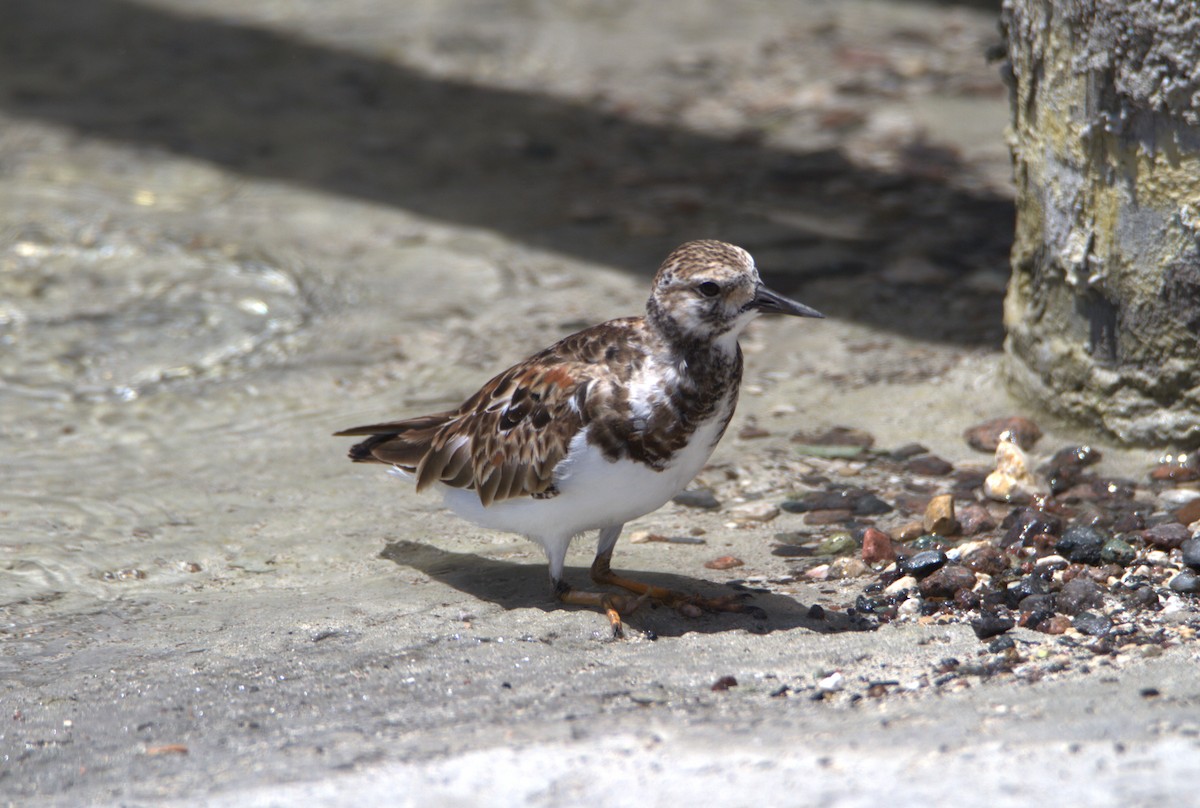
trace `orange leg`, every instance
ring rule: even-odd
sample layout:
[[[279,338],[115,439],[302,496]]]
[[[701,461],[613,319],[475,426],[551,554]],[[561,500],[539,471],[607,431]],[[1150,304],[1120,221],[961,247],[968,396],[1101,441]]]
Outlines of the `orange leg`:
[[[604,611],[609,620],[614,638],[620,638],[624,636],[621,614],[630,614],[645,602],[646,597],[632,598],[616,594],[575,590],[563,581],[557,581],[555,585],[555,595],[562,603],[598,608]]]
[[[643,583],[622,577],[613,572],[610,565],[611,552],[604,552],[597,555],[591,567],[590,574],[593,581],[600,584],[617,586],[638,594],[645,598],[653,599],[679,611],[686,616],[697,617],[704,611],[746,613],[763,620],[767,615],[761,608],[746,604],[739,596],[728,596],[720,598],[707,598],[697,595],[692,595]]]

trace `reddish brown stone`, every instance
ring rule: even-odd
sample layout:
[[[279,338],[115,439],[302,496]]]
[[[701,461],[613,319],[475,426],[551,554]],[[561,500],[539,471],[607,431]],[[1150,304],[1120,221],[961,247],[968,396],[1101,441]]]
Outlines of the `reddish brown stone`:
[[[935,455],[929,454],[915,457],[905,463],[905,469],[911,473],[929,476],[946,476],[954,471],[953,464]]]
[[[961,560],[963,565],[975,572],[991,575],[996,575],[1005,571],[1008,567],[1009,562],[1006,554],[991,544],[985,544],[966,554]]]
[[[995,528],[998,524],[985,506],[974,502],[958,510],[957,516],[964,535],[971,536]]]
[[[862,541],[862,560],[869,564],[887,563],[895,560],[896,555],[891,537],[877,529],[870,527],[864,531]]]
[[[805,516],[804,520],[805,524],[818,526],[823,525],[836,524],[849,521],[853,516],[853,512],[848,509],[828,509],[826,510],[816,510],[808,512]]]
[[[1019,447],[1025,450],[1031,449],[1042,436],[1041,430],[1032,420],[1019,416],[1012,416],[993,419],[971,427],[964,432],[964,437],[969,445],[976,450],[987,452],[994,452],[1003,433],[1008,432]]]
[[[1200,519],[1200,497],[1190,501],[1174,511],[1173,515],[1181,524],[1188,525]]]
[[[727,555],[716,558],[705,563],[704,566],[709,569],[720,570],[725,570],[744,566],[744,561],[736,557]]]

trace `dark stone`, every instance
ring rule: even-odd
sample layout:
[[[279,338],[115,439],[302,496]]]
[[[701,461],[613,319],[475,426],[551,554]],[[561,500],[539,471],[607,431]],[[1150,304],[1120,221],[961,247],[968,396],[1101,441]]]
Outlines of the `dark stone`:
[[[986,507],[976,502],[957,510],[957,515],[964,536],[971,536],[996,527],[996,522]]]
[[[1158,610],[1161,605],[1159,596],[1153,587],[1144,584],[1122,596],[1122,601],[1126,608],[1133,610],[1145,609]]]
[[[918,443],[909,443],[898,448],[889,453],[889,457],[897,461],[903,462],[915,456],[929,453],[928,448]]]
[[[947,563],[948,559],[945,553],[939,550],[925,550],[899,560],[898,566],[901,571],[918,579],[924,578],[942,567]]]
[[[1015,640],[1010,636],[1002,636],[991,643],[988,647],[989,653],[1002,653],[1010,649],[1015,648]]]
[[[987,452],[994,452],[1003,434],[1007,432],[1018,446],[1025,450],[1031,449],[1042,435],[1040,428],[1032,420],[1019,416],[992,419],[968,428],[964,433],[964,437],[969,445],[976,450]]]
[[[950,474],[954,469],[953,465],[944,459],[931,454],[914,457],[906,462],[905,469],[911,473],[929,476],[944,476]]]
[[[979,640],[986,640],[1005,633],[1014,627],[1015,623],[1012,619],[989,612],[983,612],[980,617],[970,622],[971,626]]]
[[[827,510],[847,511],[856,515],[878,515],[893,511],[892,506],[870,492],[862,489],[850,487],[830,490],[809,492],[797,499],[784,501],[780,506],[785,511],[796,513]]]
[[[1113,537],[1104,542],[1100,552],[1101,561],[1107,564],[1116,564],[1122,567],[1127,566],[1136,559],[1136,551],[1132,546],[1118,537]]]
[[[1128,511],[1117,516],[1112,525],[1112,529],[1116,532],[1121,533],[1128,533],[1141,530],[1145,528],[1145,520],[1143,515],[1136,511]]]
[[[975,584],[977,579],[975,573],[963,566],[956,564],[947,564],[932,572],[920,581],[919,588],[922,595],[927,598],[935,597],[946,598],[954,597],[959,590],[970,590]]]
[[[1200,576],[1188,569],[1177,574],[1169,583],[1169,587],[1172,591],[1184,594],[1195,594],[1200,593]]]
[[[1112,628],[1112,622],[1108,617],[1089,611],[1082,611],[1077,614],[1072,621],[1072,626],[1077,630],[1086,635],[1099,637],[1108,634]]]
[[[674,497],[672,501],[677,504],[684,506],[710,510],[720,508],[721,504],[712,491],[705,489],[690,489],[682,492]]]
[[[1031,575],[1023,578],[1009,586],[1004,592],[1005,602],[1010,608],[1014,608],[1028,596],[1033,595],[1047,594],[1050,588],[1048,583],[1043,578]]]
[[[1081,525],[1074,525],[1065,530],[1055,546],[1055,550],[1071,562],[1092,565],[1097,565],[1102,563],[1101,551],[1108,537],[1095,528]]]
[[[1049,482],[1052,493],[1058,494],[1068,490],[1080,482],[1084,468],[1101,460],[1101,453],[1089,446],[1076,446],[1062,449],[1055,453],[1045,468],[1045,475]]]
[[[1019,508],[1011,511],[1001,524],[1001,528],[1006,530],[1005,539],[1006,545],[1022,542],[1029,536],[1044,533],[1052,535],[1059,535],[1062,531],[1062,521],[1059,517],[1041,510],[1030,508]]]
[[[1200,570],[1200,536],[1196,536],[1188,539],[1181,544],[1182,560],[1184,564],[1194,570]]]
[[[1188,525],[1200,519],[1200,498],[1196,498],[1172,511],[1172,515],[1180,524]]]
[[[875,439],[871,434],[863,430],[844,426],[835,426],[824,430],[798,432],[791,436],[791,441],[804,444],[826,446],[847,446],[868,449],[874,445]]]
[[[963,565],[977,573],[983,573],[994,576],[1003,572],[1009,567],[1008,556],[1002,551],[989,543],[972,550],[961,558]]]
[[[1145,529],[1142,533],[1143,539],[1149,544],[1161,549],[1174,549],[1179,547],[1191,537],[1187,527],[1177,522],[1170,522]]]
[[[1084,576],[1080,576],[1068,581],[1057,595],[1056,604],[1059,612],[1069,615],[1076,615],[1088,609],[1097,608],[1103,604],[1103,596],[1100,587],[1092,580]]]
[[[1056,608],[1056,595],[1049,593],[1043,594],[1035,594],[1027,596],[1020,601],[1017,607],[1018,611],[1024,613],[1045,613],[1049,614],[1054,612]]]

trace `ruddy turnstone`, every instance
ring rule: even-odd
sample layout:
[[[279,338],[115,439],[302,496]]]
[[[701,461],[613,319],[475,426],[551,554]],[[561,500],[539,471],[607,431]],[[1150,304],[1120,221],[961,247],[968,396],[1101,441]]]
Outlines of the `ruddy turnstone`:
[[[545,549],[553,591],[561,602],[604,608],[616,637],[621,635],[621,617],[649,598],[694,615],[702,610],[762,613],[736,598],[704,598],[626,579],[610,570],[611,553],[625,523],[655,510],[680,493],[705,464],[734,414],[743,367],[738,335],[760,313],[822,318],[818,311],[765,288],[749,252],[714,239],[687,242],[670,253],[656,274],[644,316],[612,320],[575,333],[497,375],[455,410],[344,430],[337,436],[369,436],[348,452],[354,462],[383,463],[416,482],[416,490],[437,489],[452,512],[480,526],[524,535]],[[599,529],[597,552],[590,571],[594,583],[620,587],[640,597],[576,590],[563,580],[565,554],[573,536]]]

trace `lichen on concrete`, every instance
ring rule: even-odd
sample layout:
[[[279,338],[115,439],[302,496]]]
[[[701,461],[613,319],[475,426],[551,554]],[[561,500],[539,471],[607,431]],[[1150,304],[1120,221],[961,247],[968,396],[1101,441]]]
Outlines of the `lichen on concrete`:
[[[1200,325],[1200,259],[1194,213],[1200,203],[1200,12],[1193,3],[1008,0],[1003,14],[1012,80],[1012,146],[1017,187],[1018,224],[1012,257],[1013,275],[1005,310],[1009,375],[1015,386],[1048,409],[1098,427],[1127,442],[1200,446],[1200,372],[1195,361]]]

